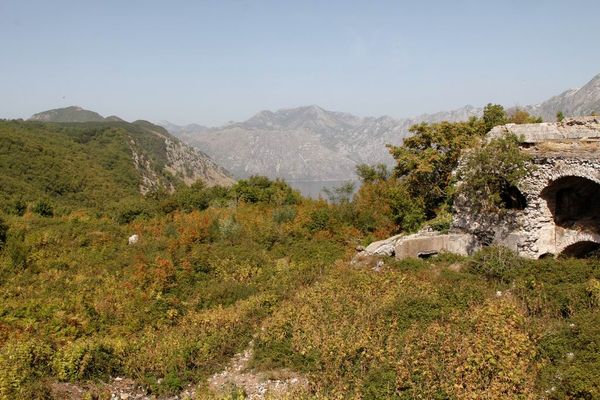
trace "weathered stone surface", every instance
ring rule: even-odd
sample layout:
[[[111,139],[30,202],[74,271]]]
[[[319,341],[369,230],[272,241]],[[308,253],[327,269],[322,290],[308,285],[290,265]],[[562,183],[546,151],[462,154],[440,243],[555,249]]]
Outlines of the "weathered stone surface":
[[[395,248],[395,255],[397,259],[422,257],[426,257],[443,252],[448,252],[463,255],[468,255],[478,246],[475,237],[467,233],[457,233],[443,234],[435,232],[429,232],[427,233],[419,233],[404,237],[397,241]]]
[[[600,117],[592,116],[588,117],[568,118],[561,122],[555,123],[515,124],[509,124],[493,128],[488,135],[490,139],[503,136],[508,133],[512,133],[522,138],[524,143],[538,143],[550,141],[576,140],[585,139],[600,139]]]
[[[471,212],[468,205],[457,202],[453,225],[455,229],[482,237],[487,236],[494,243],[509,247],[523,256],[531,258],[560,254],[574,244],[587,242],[600,244],[600,140],[600,117],[584,117],[575,119],[568,119],[560,123],[548,123],[517,125],[511,124],[495,128],[489,133],[490,137],[497,137],[509,132],[521,136],[524,141],[523,150],[532,156],[528,174],[518,186],[528,202],[524,210],[512,210],[502,217],[490,215],[477,215]]]
[[[393,256],[394,254],[396,242],[404,236],[401,234],[390,237],[384,240],[374,242],[368,245],[365,250],[368,255],[372,255]]]

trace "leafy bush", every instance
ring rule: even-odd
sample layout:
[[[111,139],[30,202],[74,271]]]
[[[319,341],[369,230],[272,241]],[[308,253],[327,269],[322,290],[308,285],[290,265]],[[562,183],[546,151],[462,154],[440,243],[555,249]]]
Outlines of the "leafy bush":
[[[474,254],[468,265],[468,270],[473,273],[481,275],[489,279],[507,283],[511,281],[515,277],[515,273],[524,266],[523,260],[513,251],[505,247],[499,246],[485,247]]]
[[[4,400],[15,399],[50,399],[49,389],[40,384],[40,380],[48,374],[50,361],[52,354],[52,350],[44,340],[28,339],[14,339],[9,341],[0,347],[0,399]]]
[[[281,224],[293,221],[297,214],[297,212],[295,208],[291,206],[284,206],[274,210],[273,215],[273,221],[278,224]]]
[[[5,246],[5,252],[8,256],[10,263],[11,267],[16,270],[22,270],[27,266],[28,258],[30,250],[28,245],[24,241],[22,235],[15,234],[9,236]]]
[[[32,211],[38,215],[44,217],[51,217],[54,215],[54,211],[52,206],[49,201],[42,199],[40,199],[34,203],[33,208],[32,206]]]
[[[328,207],[321,207],[311,212],[310,216],[310,220],[308,222],[306,226],[310,232],[315,232],[327,229],[329,226],[331,218],[330,211]]]
[[[117,376],[121,371],[122,367],[122,363],[121,359],[123,351],[112,343],[95,340],[88,340],[84,339],[69,344],[61,349],[53,358],[52,362],[53,370],[59,380],[67,381],[88,380],[94,378],[106,379],[111,376]]]
[[[115,212],[115,218],[118,224],[127,224],[133,221],[138,218],[149,218],[154,214],[154,210],[151,209],[152,205],[148,202],[141,199],[129,199],[131,200],[126,200],[118,205]]]
[[[459,188],[459,193],[465,196],[469,201],[473,208],[474,213],[484,212],[488,213],[493,212],[497,213],[507,208],[518,207],[519,199],[511,199],[511,192],[532,167],[526,168],[526,164],[530,157],[521,151],[519,145],[519,139],[513,134],[494,139],[485,145],[471,152],[467,155],[465,164],[460,169],[459,179],[463,180]]]
[[[278,205],[287,205],[298,204],[301,199],[300,194],[283,181],[278,179],[273,181],[263,176],[253,176],[249,178],[240,180],[231,188],[236,200],[248,203],[266,203]]]
[[[1,251],[6,242],[8,230],[8,226],[2,218],[0,218],[0,249]]]

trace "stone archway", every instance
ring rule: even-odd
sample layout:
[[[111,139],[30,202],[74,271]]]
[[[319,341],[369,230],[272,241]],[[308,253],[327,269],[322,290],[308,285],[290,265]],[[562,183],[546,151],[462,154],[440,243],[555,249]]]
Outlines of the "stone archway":
[[[580,241],[572,244],[564,248],[560,255],[562,257],[585,258],[592,256],[600,255],[600,243],[592,241]]]
[[[551,182],[541,193],[541,197],[546,200],[549,209],[557,226],[569,229],[576,229],[591,232],[600,232],[600,184],[590,179],[577,176],[563,176]]]

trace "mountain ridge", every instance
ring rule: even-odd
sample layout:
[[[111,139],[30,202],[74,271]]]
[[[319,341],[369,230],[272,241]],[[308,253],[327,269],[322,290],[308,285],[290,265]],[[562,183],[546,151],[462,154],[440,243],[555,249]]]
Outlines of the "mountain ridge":
[[[409,128],[414,124],[424,122],[431,123],[445,121],[455,122],[482,115],[483,108],[470,105],[451,110],[399,119],[388,116],[370,117],[359,117],[348,113],[326,110],[316,104],[292,108],[285,108],[274,111],[262,110],[244,121],[225,124],[219,127],[207,127],[200,125],[201,129],[194,129],[194,124],[179,126],[169,123],[162,123],[169,131],[191,145],[201,148],[218,163],[226,168],[236,176],[241,178],[256,174],[263,175],[273,178],[280,177],[293,181],[303,181],[350,180],[355,179],[355,166],[359,163],[381,163],[393,165],[393,160],[386,148],[387,144],[400,145],[403,139],[409,135]],[[567,90],[538,104],[518,107],[545,120],[554,120],[559,110],[566,116],[578,116],[600,111],[600,73],[580,88]],[[510,111],[516,108],[506,107]]]
[[[114,115],[105,118],[96,112],[84,109],[78,105],[35,113],[27,122],[33,122],[60,126],[64,124],[84,132],[108,131],[112,130],[121,132],[126,136],[132,162],[140,177],[139,191],[143,194],[159,189],[173,190],[176,183],[192,184],[200,180],[209,186],[218,185],[229,185],[234,182],[229,173],[223,168],[215,163],[207,154],[196,148],[186,144],[163,127],[144,120],[139,120],[128,122]]]

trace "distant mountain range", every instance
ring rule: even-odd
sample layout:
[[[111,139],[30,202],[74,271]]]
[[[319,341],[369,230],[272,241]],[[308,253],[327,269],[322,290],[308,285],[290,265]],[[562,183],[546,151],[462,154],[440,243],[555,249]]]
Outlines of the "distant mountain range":
[[[355,179],[355,167],[357,163],[384,163],[392,165],[393,161],[386,148],[386,144],[399,145],[406,136],[411,125],[421,122],[458,121],[482,114],[483,107],[466,106],[455,110],[423,115],[405,119],[395,119],[387,116],[362,118],[346,113],[328,111],[314,105],[276,111],[262,111],[244,122],[231,123],[221,127],[211,128],[196,124],[180,126],[166,122],[159,123],[170,132],[190,144],[203,150],[217,162],[238,177],[245,177],[255,174],[284,178],[293,181],[319,181]],[[522,107],[527,111],[546,120],[554,120],[557,112],[562,111],[565,116],[577,116],[600,112],[600,73],[581,88],[566,91],[539,104]]]
[[[93,136],[100,132],[108,134],[113,131],[118,134],[122,147],[128,148],[131,167],[135,167],[139,180],[139,191],[143,193],[160,188],[171,189],[178,183],[191,184],[197,181],[201,180],[210,186],[217,185],[231,185],[234,181],[228,172],[217,164],[206,154],[184,143],[179,139],[171,134],[163,127],[141,120],[129,123],[116,116],[104,117],[97,113],[75,106],[50,110],[38,113],[32,116],[29,120],[45,123],[53,123],[48,125],[64,124],[75,129],[78,135],[85,137],[89,134]],[[53,126],[47,127],[42,127],[52,132]]]

